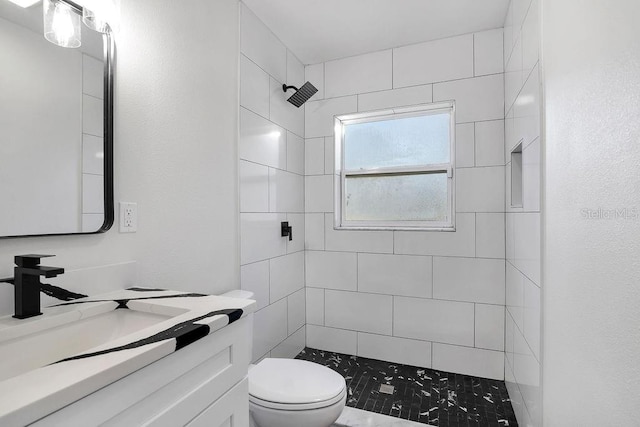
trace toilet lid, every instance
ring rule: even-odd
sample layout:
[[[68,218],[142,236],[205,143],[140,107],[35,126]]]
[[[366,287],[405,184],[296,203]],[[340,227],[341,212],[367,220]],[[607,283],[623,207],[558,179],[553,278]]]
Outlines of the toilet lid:
[[[249,395],[263,401],[284,404],[302,404],[317,403],[334,400],[342,394],[345,389],[345,380],[342,376],[331,369],[315,363],[292,359],[265,358],[249,371]]]

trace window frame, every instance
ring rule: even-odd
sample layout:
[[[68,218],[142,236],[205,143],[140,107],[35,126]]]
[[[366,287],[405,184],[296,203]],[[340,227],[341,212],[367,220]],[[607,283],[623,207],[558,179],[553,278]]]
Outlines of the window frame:
[[[455,101],[447,101],[400,108],[394,108],[335,116],[334,121],[334,198],[334,230],[384,230],[455,231],[455,146],[456,138]],[[429,164],[395,167],[389,167],[354,170],[345,170],[344,165],[343,147],[344,143],[345,126],[352,124],[365,123],[403,118],[424,116],[444,113],[450,114],[450,162],[441,164]],[[415,221],[407,220],[385,221],[355,221],[346,219],[346,197],[345,186],[347,177],[385,176],[399,176],[415,174],[422,175],[432,173],[447,173],[448,213],[448,221]]]

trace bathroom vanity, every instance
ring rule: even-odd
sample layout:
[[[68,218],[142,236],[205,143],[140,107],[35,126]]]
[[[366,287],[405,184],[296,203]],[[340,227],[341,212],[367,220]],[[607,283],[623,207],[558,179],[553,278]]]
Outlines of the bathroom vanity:
[[[246,427],[249,423],[247,372],[251,356],[252,326],[255,301],[249,300],[162,290],[134,288],[98,296],[85,298],[43,308],[43,315],[21,320],[9,316],[0,318],[0,394],[0,426],[65,426],[122,425]]]

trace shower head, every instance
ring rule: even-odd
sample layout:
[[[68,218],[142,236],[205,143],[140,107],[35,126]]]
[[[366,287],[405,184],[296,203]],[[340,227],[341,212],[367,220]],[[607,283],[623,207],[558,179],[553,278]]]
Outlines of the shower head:
[[[294,89],[296,92],[290,97],[286,100],[289,102],[298,108],[299,108],[316,93],[318,89],[314,87],[311,83],[307,81],[303,86],[298,89],[294,86],[288,86],[285,84],[282,85],[284,93],[289,89]]]

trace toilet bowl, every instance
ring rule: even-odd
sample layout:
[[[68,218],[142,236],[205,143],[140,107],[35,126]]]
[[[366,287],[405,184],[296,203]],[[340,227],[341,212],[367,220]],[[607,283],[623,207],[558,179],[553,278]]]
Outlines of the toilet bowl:
[[[345,380],[341,375],[326,367],[310,362],[292,359],[280,359],[266,358],[249,370],[249,398],[250,412],[257,427],[329,427],[338,419],[345,406],[347,393]]]
[[[345,379],[339,374],[327,367],[307,361],[288,359],[265,358],[257,364],[250,367],[248,376],[249,388],[249,403],[251,416],[254,427],[329,427],[337,420],[345,407],[347,392]],[[253,298],[253,292],[237,290],[226,293],[221,296],[248,299]]]

